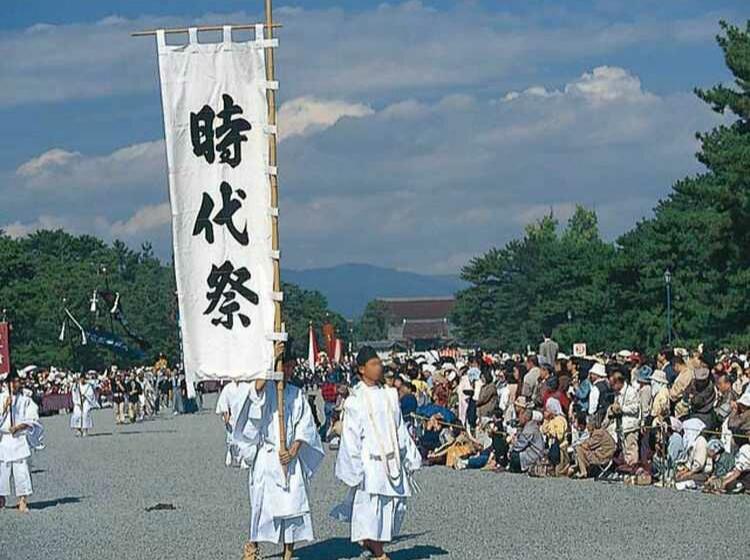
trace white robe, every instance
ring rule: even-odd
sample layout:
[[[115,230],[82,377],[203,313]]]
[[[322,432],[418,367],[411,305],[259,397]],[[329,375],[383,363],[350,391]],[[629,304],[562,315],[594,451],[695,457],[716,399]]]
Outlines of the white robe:
[[[351,542],[366,540],[389,542],[398,535],[406,510],[406,499],[412,492],[411,473],[421,468],[421,456],[404,423],[399,405],[398,394],[395,389],[384,387],[370,387],[361,382],[345,402],[342,435],[335,468],[336,477],[350,487],[346,500],[331,513],[335,518],[351,522]]]
[[[44,430],[39,421],[38,407],[31,398],[21,394],[14,394],[13,399],[11,416],[11,407],[3,413],[4,404],[9,396],[8,392],[1,392],[0,397],[0,495],[6,497],[10,495],[10,478],[13,473],[17,497],[32,494],[30,471],[28,467],[28,461],[32,449],[43,449]],[[12,416],[13,425],[26,424],[28,428],[11,435],[10,430]]]
[[[322,463],[324,452],[308,402],[303,392],[295,386],[287,385],[285,389],[285,410],[287,449],[295,441],[302,441],[297,458],[288,465],[288,474],[285,480],[279,457],[279,427],[276,383],[269,381],[259,395],[252,383],[233,433],[243,452],[242,459],[250,466],[250,497],[251,505],[250,538],[251,542],[291,543],[314,540],[307,489],[307,484]]]
[[[229,414],[229,421],[227,425],[226,436],[226,441],[228,449],[233,459],[239,454],[240,456],[244,455],[242,448],[243,444],[234,440],[233,434],[236,424],[249,393],[251,384],[244,382],[238,383],[233,381],[224,386],[218,398],[216,408],[216,414],[220,415]]]
[[[93,428],[93,416],[92,412],[94,408],[98,408],[98,402],[97,402],[93,385],[90,383],[83,384],[77,383],[73,385],[71,392],[74,409],[70,421],[70,428],[74,430],[89,430]]]

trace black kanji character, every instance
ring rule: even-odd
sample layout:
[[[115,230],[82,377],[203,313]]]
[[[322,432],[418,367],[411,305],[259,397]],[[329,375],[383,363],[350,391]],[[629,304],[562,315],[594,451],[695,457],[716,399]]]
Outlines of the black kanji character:
[[[213,244],[214,240],[213,224],[212,224],[210,216],[214,208],[214,204],[213,200],[209,194],[204,192],[203,194],[201,207],[198,214],[194,227],[193,236],[199,235],[200,233],[205,231],[205,239],[209,244]]]
[[[222,206],[212,220],[211,215],[214,208],[214,201],[208,193],[203,193],[202,203],[194,226],[193,235],[198,235],[205,231],[206,241],[211,245],[214,241],[213,222],[219,226],[226,226],[229,231],[236,241],[246,247],[249,241],[246,223],[243,230],[239,231],[233,220],[233,216],[242,206],[241,200],[245,200],[246,194],[244,190],[240,189],[235,190],[239,198],[237,199],[232,198],[232,186],[226,182],[221,182],[220,189],[222,200]]]
[[[217,307],[223,318],[211,318],[211,323],[216,326],[221,325],[230,331],[234,325],[234,315],[237,315],[243,327],[249,326],[251,321],[248,316],[240,312],[241,307],[237,299],[237,293],[253,305],[258,305],[259,299],[256,293],[244,285],[251,277],[251,273],[244,267],[235,269],[233,264],[228,260],[219,267],[213,265],[207,280],[208,286],[211,290],[206,295],[209,302],[208,308],[204,311],[204,315],[210,315]]]
[[[215,159],[214,142],[214,130],[213,125],[215,117],[215,112],[209,105],[205,105],[198,113],[191,113],[190,118],[190,123],[191,139],[193,147],[193,153],[199,157],[204,157],[209,164],[213,163]]]
[[[216,129],[215,134],[217,139],[221,138],[221,141],[217,144],[216,148],[220,153],[220,163],[227,163],[233,168],[240,164],[241,160],[241,143],[247,141],[247,136],[240,133],[252,129],[248,121],[240,118],[232,120],[233,115],[243,114],[243,109],[239,106],[234,104],[233,98],[227,94],[222,94],[224,109],[218,113],[218,117],[222,119],[222,124]]]

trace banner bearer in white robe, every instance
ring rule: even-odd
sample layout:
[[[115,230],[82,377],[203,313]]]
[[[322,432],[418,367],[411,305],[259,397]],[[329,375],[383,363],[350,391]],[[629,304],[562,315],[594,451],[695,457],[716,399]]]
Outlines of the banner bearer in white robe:
[[[250,391],[251,384],[234,380],[226,384],[222,389],[217,401],[216,410],[216,414],[221,416],[226,429],[226,443],[227,447],[225,459],[225,464],[229,467],[237,460],[242,468],[248,468],[248,465],[241,459],[242,455],[239,444],[234,439],[233,434],[238,418]]]
[[[13,489],[19,501],[18,506],[19,511],[25,513],[29,512],[27,498],[33,493],[29,462],[32,449],[42,449],[43,429],[39,421],[38,407],[31,398],[22,393],[18,375],[13,369],[6,378],[7,386],[0,394],[0,509],[4,508],[6,500]]]
[[[86,436],[93,427],[93,409],[100,407],[97,401],[93,384],[88,382],[82,375],[72,388],[71,393],[74,408],[70,421],[70,428],[75,431],[77,436]]]
[[[302,390],[288,383],[285,387],[285,418],[287,442],[287,452],[281,453],[279,442],[279,424],[276,382],[257,380],[251,384],[250,391],[235,425],[235,439],[243,453],[242,460],[252,465],[250,471],[250,492],[251,512],[249,540],[245,547],[244,560],[254,560],[259,557],[258,542],[284,544],[284,560],[292,558],[295,543],[314,540],[307,488],[310,480],[322,462],[324,453],[309,404]],[[286,464],[287,472],[286,477],[281,466]]]
[[[333,517],[351,522],[351,541],[359,543],[379,559],[386,560],[384,545],[398,535],[405,515],[407,498],[411,496],[413,485],[411,474],[421,467],[421,456],[403,421],[396,389],[382,386],[382,363],[372,347],[363,347],[356,358],[361,381],[344,403],[343,429],[335,469],[335,476],[349,487],[347,500],[333,511]]]

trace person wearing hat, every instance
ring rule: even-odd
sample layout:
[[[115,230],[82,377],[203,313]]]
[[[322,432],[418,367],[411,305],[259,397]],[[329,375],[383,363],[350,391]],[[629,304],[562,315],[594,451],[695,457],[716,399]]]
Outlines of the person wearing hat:
[[[392,541],[399,533],[406,510],[406,501],[412,492],[411,474],[422,466],[420,454],[404,423],[399,405],[399,397],[396,389],[382,386],[382,364],[373,347],[365,346],[358,353],[356,360],[360,382],[345,401],[341,441],[335,466],[335,476],[349,487],[346,501],[331,512],[334,517],[350,522],[350,541],[359,543],[377,559],[387,560],[383,545]]]
[[[283,560],[292,560],[296,543],[314,539],[308,491],[310,481],[322,463],[325,454],[309,403],[302,389],[288,382],[284,384],[284,415],[286,442],[284,450],[280,446],[277,382],[260,379],[251,382],[233,428],[233,439],[239,449],[240,460],[249,466],[251,515],[248,541],[244,545],[243,560],[258,560],[260,556],[259,542],[284,545]],[[284,362],[284,378],[289,381],[294,372],[290,358]]]
[[[606,366],[600,362],[595,362],[589,370],[588,377],[591,383],[591,387],[588,400],[587,423],[598,426],[602,423],[608,406],[608,396],[610,391],[607,379]]]
[[[645,417],[650,413],[652,401],[651,378],[654,370],[649,366],[644,364],[636,369],[635,376],[636,385],[638,388],[638,395],[642,416]]]
[[[707,448],[708,457],[711,459],[712,467],[711,473],[705,482],[703,490],[705,492],[715,491],[721,488],[721,480],[732,471],[735,465],[735,460],[733,455],[727,451],[721,440],[717,439],[712,439],[708,441]]]
[[[686,390],[682,400],[687,404],[688,418],[698,418],[706,425],[706,429],[713,430],[717,427],[717,420],[714,410],[716,395],[715,387],[708,368],[702,367],[694,369],[693,380]]]
[[[24,513],[28,513],[28,497],[33,493],[31,475],[28,463],[33,448],[42,449],[43,429],[39,421],[38,407],[31,398],[23,394],[21,389],[20,378],[16,370],[12,369],[5,379],[7,387],[0,394],[0,509],[4,508],[7,499],[11,494],[11,478],[13,478],[15,494],[18,499],[18,511]]]

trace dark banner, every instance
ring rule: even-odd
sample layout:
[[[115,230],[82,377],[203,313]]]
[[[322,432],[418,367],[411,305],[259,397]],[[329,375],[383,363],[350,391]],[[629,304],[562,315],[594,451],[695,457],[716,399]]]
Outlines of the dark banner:
[[[103,331],[92,331],[86,331],[87,338],[90,343],[109,348],[116,353],[136,359],[144,359],[145,355],[141,349],[128,346],[122,339],[115,334]]]
[[[0,376],[9,373],[10,367],[10,330],[8,322],[0,322]]]

